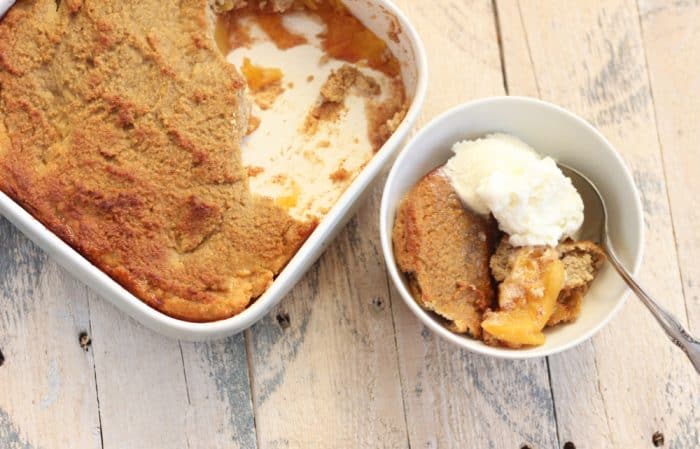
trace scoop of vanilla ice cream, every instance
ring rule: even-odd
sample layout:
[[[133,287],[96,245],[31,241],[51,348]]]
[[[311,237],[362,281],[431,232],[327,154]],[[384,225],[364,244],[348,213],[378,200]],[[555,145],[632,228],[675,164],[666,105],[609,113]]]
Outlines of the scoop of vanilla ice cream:
[[[583,202],[570,179],[563,175],[553,159],[547,157],[543,159],[528,162],[517,171],[505,170],[497,170],[483,180],[477,190],[478,195],[487,205],[499,224],[500,229],[510,235],[509,242],[515,246],[538,245],[556,246],[561,238],[573,235],[580,227],[583,221]]]
[[[583,221],[583,201],[570,180],[560,170],[553,159],[547,157],[543,159],[529,146],[515,137],[503,134],[493,134],[474,141],[460,142],[453,147],[455,154],[446,164],[445,171],[455,190],[466,205],[481,214],[492,213],[498,222],[499,228],[510,236],[510,243],[515,246],[544,245],[554,246],[564,237],[573,235],[580,227]]]
[[[466,140],[454,144],[452,150],[455,154],[445,165],[444,171],[453,187],[464,203],[474,211],[481,214],[488,214],[490,209],[477,193],[477,189],[482,181],[497,170],[516,172],[528,162],[536,161],[540,158],[533,149],[522,141],[508,134],[497,133],[475,140]]]

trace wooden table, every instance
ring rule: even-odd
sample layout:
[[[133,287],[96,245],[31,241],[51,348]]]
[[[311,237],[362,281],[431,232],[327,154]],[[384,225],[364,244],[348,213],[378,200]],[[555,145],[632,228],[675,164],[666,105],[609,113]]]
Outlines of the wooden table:
[[[378,239],[378,207],[382,182],[378,183],[356,217],[280,307],[246,333],[222,341],[195,344],[170,340],[146,330],[73,279],[5,221],[0,219],[0,348],[5,358],[0,370],[0,449],[358,448],[652,448],[664,435],[666,448],[685,449],[700,448],[700,380],[680,351],[670,344],[644,308],[632,298],[619,316],[590,342],[548,359],[514,362],[492,360],[456,349],[426,330],[410,313],[388,282]],[[507,94],[536,96],[572,109],[596,125],[622,153],[643,196],[647,235],[642,282],[696,334],[700,334],[700,174],[700,50],[700,5],[692,1],[638,0],[496,0],[403,0],[398,2],[422,34],[430,58],[430,88],[420,125],[456,103],[486,96]]]

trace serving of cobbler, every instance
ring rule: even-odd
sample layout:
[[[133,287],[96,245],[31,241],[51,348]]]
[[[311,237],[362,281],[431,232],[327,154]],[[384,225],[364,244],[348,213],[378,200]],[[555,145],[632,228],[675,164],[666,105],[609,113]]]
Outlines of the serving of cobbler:
[[[421,307],[436,314],[450,330],[480,339],[489,344],[514,348],[538,346],[545,342],[544,328],[575,321],[581,310],[583,299],[605,260],[604,251],[592,241],[575,241],[575,234],[583,221],[583,204],[577,191],[550,158],[542,158],[523,142],[509,135],[493,134],[477,140],[458,142],[453,148],[455,154],[447,163],[422,178],[405,196],[399,206],[393,230],[394,253],[399,269],[404,273],[414,298]]]

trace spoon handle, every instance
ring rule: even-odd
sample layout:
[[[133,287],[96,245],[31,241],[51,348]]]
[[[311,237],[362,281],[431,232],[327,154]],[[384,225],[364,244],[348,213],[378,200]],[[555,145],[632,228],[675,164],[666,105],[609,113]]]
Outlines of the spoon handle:
[[[673,342],[684,351],[699,374],[700,374],[700,342],[688,333],[676,318],[662,307],[649,295],[645,291],[635,280],[622,263],[610,244],[609,240],[606,238],[605,247],[609,260],[623,279],[650,311]]]

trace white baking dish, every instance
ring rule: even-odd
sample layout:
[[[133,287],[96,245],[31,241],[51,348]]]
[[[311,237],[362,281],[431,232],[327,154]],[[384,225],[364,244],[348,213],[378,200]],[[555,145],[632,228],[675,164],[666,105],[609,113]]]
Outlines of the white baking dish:
[[[174,338],[190,340],[200,340],[225,337],[246,329],[262,318],[286,295],[324,251],[355,211],[364,193],[405,139],[415,122],[424,101],[427,85],[427,62],[424,48],[416,31],[404,15],[390,0],[346,0],[345,4],[365,25],[387,42],[401,63],[407,96],[412,101],[403,122],[352,183],[320,223],[316,229],[264,294],[242,313],[229,319],[208,323],[193,323],[172,318],[148,306],[92,264],[60,239],[5,194],[0,191],[0,213],[76,277],[120,309],[151,329]]]

